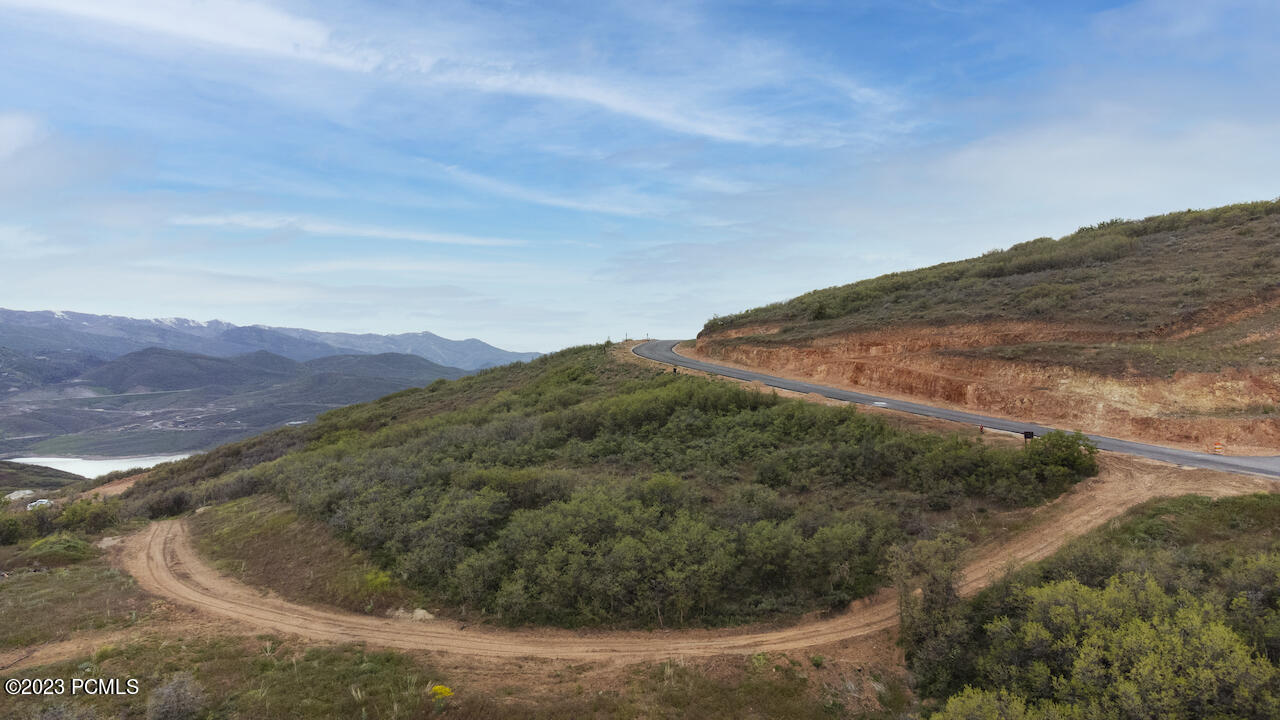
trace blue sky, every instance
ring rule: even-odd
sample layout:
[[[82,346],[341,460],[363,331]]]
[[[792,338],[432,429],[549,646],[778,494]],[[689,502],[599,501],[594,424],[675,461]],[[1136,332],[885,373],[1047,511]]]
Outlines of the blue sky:
[[[624,336],[690,337],[708,318],[870,276],[962,257],[1107,219],[1280,196],[1280,4],[1270,1],[1017,2],[942,0],[722,2],[314,2],[231,0],[0,0],[0,306],[154,317],[178,316],[345,331],[431,331],[450,337],[477,337],[514,350],[545,350]]]

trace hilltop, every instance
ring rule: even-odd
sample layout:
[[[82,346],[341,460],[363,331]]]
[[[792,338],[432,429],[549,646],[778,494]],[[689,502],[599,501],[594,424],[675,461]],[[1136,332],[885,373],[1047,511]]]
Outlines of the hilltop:
[[[1061,238],[1039,238],[978,257],[811,292],[796,298],[709,321],[699,335],[697,351],[719,360],[1023,418],[1202,448],[1216,441],[1256,448],[1274,447],[1280,440],[1276,410],[1280,397],[1280,200],[1098,223]]]

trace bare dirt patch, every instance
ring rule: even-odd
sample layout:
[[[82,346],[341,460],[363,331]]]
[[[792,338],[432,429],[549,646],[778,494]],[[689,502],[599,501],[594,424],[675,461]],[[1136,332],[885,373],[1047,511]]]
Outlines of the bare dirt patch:
[[[138,482],[146,478],[149,473],[139,473],[131,476],[116,479],[104,484],[81,493],[78,497],[89,497],[96,495],[105,498],[118,496],[126,491]]]

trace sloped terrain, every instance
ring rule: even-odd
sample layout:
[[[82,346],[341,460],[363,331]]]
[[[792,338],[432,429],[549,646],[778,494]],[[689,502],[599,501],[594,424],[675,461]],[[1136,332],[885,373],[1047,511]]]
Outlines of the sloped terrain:
[[[723,382],[666,373],[619,360],[605,346],[568,349],[525,365],[510,366],[328,413],[310,426],[268,436],[155,470],[122,496],[130,513],[162,518],[201,504],[265,493],[285,498],[304,516],[320,521],[453,617],[516,624],[629,627],[723,625],[842,606],[883,586],[883,555],[892,544],[975,512],[1040,504],[1096,470],[1091,450],[1074,437],[1057,433],[1016,448],[908,431],[846,407],[826,407],[747,390]]]
[[[57,488],[84,480],[80,476],[51,468],[12,462],[0,461],[0,492],[6,493],[11,490],[18,489]]]
[[[186,521],[167,520],[154,523],[128,542],[123,564],[147,591],[220,618],[237,621],[257,630],[289,633],[320,641],[363,641],[379,647],[431,650],[490,658],[527,657],[629,662],[675,657],[702,657],[731,653],[754,653],[817,648],[883,631],[897,624],[897,597],[887,591],[855,603],[829,618],[811,618],[797,625],[778,629],[722,630],[686,630],[657,637],[638,632],[578,633],[554,630],[470,628],[450,620],[390,620],[303,605],[284,598],[269,597],[214,570],[194,551]],[[1152,497],[1190,492],[1220,497],[1273,490],[1274,482],[1201,470],[1184,471],[1154,463],[1123,458],[1107,458],[1103,473],[1035,512],[1031,528],[976,548],[961,574],[960,593],[969,597],[999,578],[1008,568],[1048,557],[1067,542]]]
[[[1266,453],[1280,446],[1280,246],[1280,202],[1266,202],[1099,224],[1058,240],[1043,238],[975,258],[809,293],[793,300],[710,321],[699,336],[696,352],[708,358],[845,387],[864,388],[1012,417],[1118,436],[1203,449],[1220,441],[1236,452]]]

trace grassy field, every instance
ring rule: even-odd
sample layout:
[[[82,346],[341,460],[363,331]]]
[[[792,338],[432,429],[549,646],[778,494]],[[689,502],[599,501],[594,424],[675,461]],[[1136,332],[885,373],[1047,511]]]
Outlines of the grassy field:
[[[722,343],[795,344],[830,335],[878,329],[1009,321],[1041,322],[1111,335],[1105,341],[1022,345],[973,351],[1009,359],[1075,365],[1106,374],[1128,371],[1164,375],[1179,369],[1211,370],[1254,363],[1276,365],[1277,337],[1256,337],[1257,330],[1273,329],[1280,318],[1280,308],[1241,323],[1233,320],[1221,331],[1173,343],[1161,341],[1165,331],[1212,321],[1272,298],[1280,283],[1280,201],[1234,205],[1210,210],[1172,213],[1137,221],[1106,221],[1059,239],[1041,238],[973,258],[810,292],[795,299],[709,320],[702,333],[712,334],[755,325],[780,327],[776,333],[717,340]]]
[[[900,680],[884,677],[869,680],[865,698],[860,690],[853,696],[843,675],[815,666],[814,660],[761,655],[719,663],[713,669],[676,663],[644,664],[618,670],[606,683],[591,677],[586,668],[546,666],[545,679],[530,686],[527,679],[514,678],[496,687],[494,678],[457,671],[441,672],[429,659],[400,653],[372,651],[357,646],[307,647],[287,639],[264,635],[251,638],[165,638],[100,649],[95,655],[12,674],[16,677],[136,679],[140,692],[136,695],[38,699],[0,695],[0,716],[21,718],[61,709],[83,718],[144,717],[149,697],[180,674],[188,672],[200,696],[194,716],[246,720],[360,718],[387,720],[439,717],[473,720],[498,718],[630,720],[644,718],[698,718],[708,720],[772,719],[783,720],[879,719],[898,716],[907,701]]]
[[[15,571],[0,582],[0,648],[22,647],[63,638],[76,631],[122,628],[135,624],[150,611],[148,602],[131,577],[111,567],[101,559],[92,559],[40,572]]]

